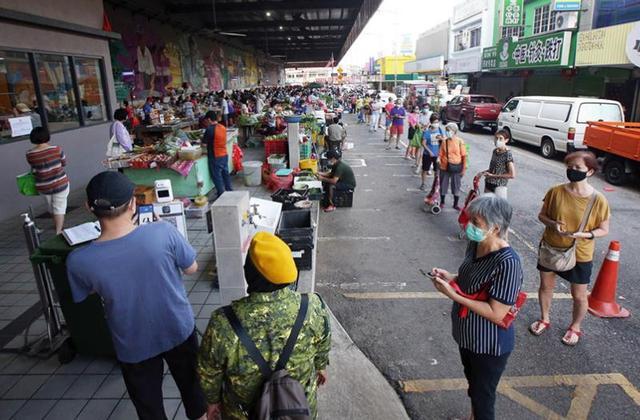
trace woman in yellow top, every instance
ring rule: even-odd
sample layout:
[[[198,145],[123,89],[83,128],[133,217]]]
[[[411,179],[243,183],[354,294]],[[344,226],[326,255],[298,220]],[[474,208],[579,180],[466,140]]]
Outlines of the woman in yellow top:
[[[569,271],[555,272],[538,264],[541,281],[539,292],[539,300],[541,311],[541,318],[533,323],[529,329],[532,334],[539,336],[549,328],[550,324],[549,314],[557,275],[571,283],[571,292],[573,300],[573,319],[562,339],[563,343],[570,346],[576,345],[582,335],[581,324],[588,310],[587,289],[591,277],[595,247],[594,239],[605,236],[609,233],[610,208],[606,198],[589,184],[588,179],[597,172],[598,163],[593,153],[582,151],[568,154],[564,161],[567,168],[566,172],[569,183],[556,186],[548,191],[538,218],[546,227],[542,240],[553,247],[568,248],[576,241],[576,266]],[[596,197],[593,207],[583,231],[578,232],[583,216],[594,193]]]

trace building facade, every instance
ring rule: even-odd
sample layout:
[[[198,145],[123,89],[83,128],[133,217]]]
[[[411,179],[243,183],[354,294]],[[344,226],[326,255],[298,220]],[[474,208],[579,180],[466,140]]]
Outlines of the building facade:
[[[459,3],[454,7],[453,16],[451,20],[449,35],[449,54],[447,68],[450,85],[462,84],[464,86],[475,86],[481,70],[482,49],[493,45],[493,36],[495,0],[470,0]]]
[[[513,11],[502,10],[504,3],[500,2],[494,10],[495,18],[493,46],[483,49],[482,62],[482,75],[475,90],[480,93],[491,93],[502,99],[517,95],[582,96],[606,98],[620,101],[624,105],[627,119],[638,120],[638,88],[636,78],[638,71],[624,50],[632,37],[633,22],[638,20],[640,8],[635,2],[599,0],[584,0],[580,2],[557,2],[553,0],[523,0],[517,25],[506,21],[504,17]],[[563,8],[559,4],[570,4],[576,10],[554,10]]]
[[[445,75],[447,61],[449,54],[449,42],[450,20],[439,24],[427,31],[421,34],[416,41],[416,60],[405,63],[405,72],[410,73],[417,73],[439,77]]]
[[[23,197],[18,192],[14,177],[29,170],[25,157],[26,151],[32,147],[27,136],[34,126],[46,126],[51,134],[51,143],[62,146],[67,157],[67,170],[72,190],[82,189],[93,175],[102,170],[114,111],[124,99],[143,101],[147,95],[162,95],[171,87],[177,87],[186,81],[194,91],[249,88],[258,85],[274,85],[285,82],[283,63],[267,56],[250,47],[237,44],[230,45],[186,31],[180,31],[165,23],[114,6],[101,0],[21,0],[0,0],[0,120],[0,166],[5,182],[0,187],[0,221],[27,211],[30,204],[36,207],[45,202],[39,197]]]
[[[27,135],[32,126],[46,126],[52,134],[52,143],[62,146],[67,156],[67,171],[73,188],[84,186],[100,167],[105,155],[112,113],[116,106],[110,56],[109,41],[119,39],[118,35],[103,30],[103,0],[52,0],[45,2],[34,0],[11,1],[0,0],[1,17],[0,24],[0,165],[5,181],[0,187],[0,220],[25,212],[29,205],[40,205],[40,197],[23,197],[18,193],[14,177],[29,170],[24,154],[31,146]],[[30,116],[31,127],[16,128],[15,121],[24,116]]]

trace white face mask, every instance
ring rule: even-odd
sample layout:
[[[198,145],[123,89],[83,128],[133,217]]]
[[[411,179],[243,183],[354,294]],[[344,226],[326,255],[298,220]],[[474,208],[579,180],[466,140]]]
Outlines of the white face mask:
[[[495,140],[495,142],[494,143],[497,148],[502,148],[506,147],[506,141],[504,140]]]
[[[440,128],[440,124],[438,123],[434,123],[430,125],[433,130],[438,130]]]

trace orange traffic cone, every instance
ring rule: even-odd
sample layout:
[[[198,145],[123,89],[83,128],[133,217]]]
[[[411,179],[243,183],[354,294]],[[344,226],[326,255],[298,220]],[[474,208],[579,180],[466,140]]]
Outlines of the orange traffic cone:
[[[594,287],[588,298],[588,309],[591,314],[603,318],[625,318],[630,316],[630,312],[619,305],[616,301],[616,293],[618,274],[620,251],[620,243],[617,241],[611,241],[609,249],[599,273]]]

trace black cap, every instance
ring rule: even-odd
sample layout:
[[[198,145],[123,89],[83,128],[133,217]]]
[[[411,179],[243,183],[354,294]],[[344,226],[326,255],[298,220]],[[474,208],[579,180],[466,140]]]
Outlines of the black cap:
[[[117,208],[129,202],[133,196],[134,192],[135,186],[126,176],[121,173],[113,171],[106,171],[98,174],[91,179],[86,188],[87,201],[91,210],[108,210]]]
[[[326,152],[326,155],[327,159],[339,159],[341,158],[341,154],[339,151],[332,149],[330,149],[330,150]]]
[[[215,111],[209,111],[205,114],[205,118],[212,120],[212,121],[216,121],[217,119],[217,115]]]

